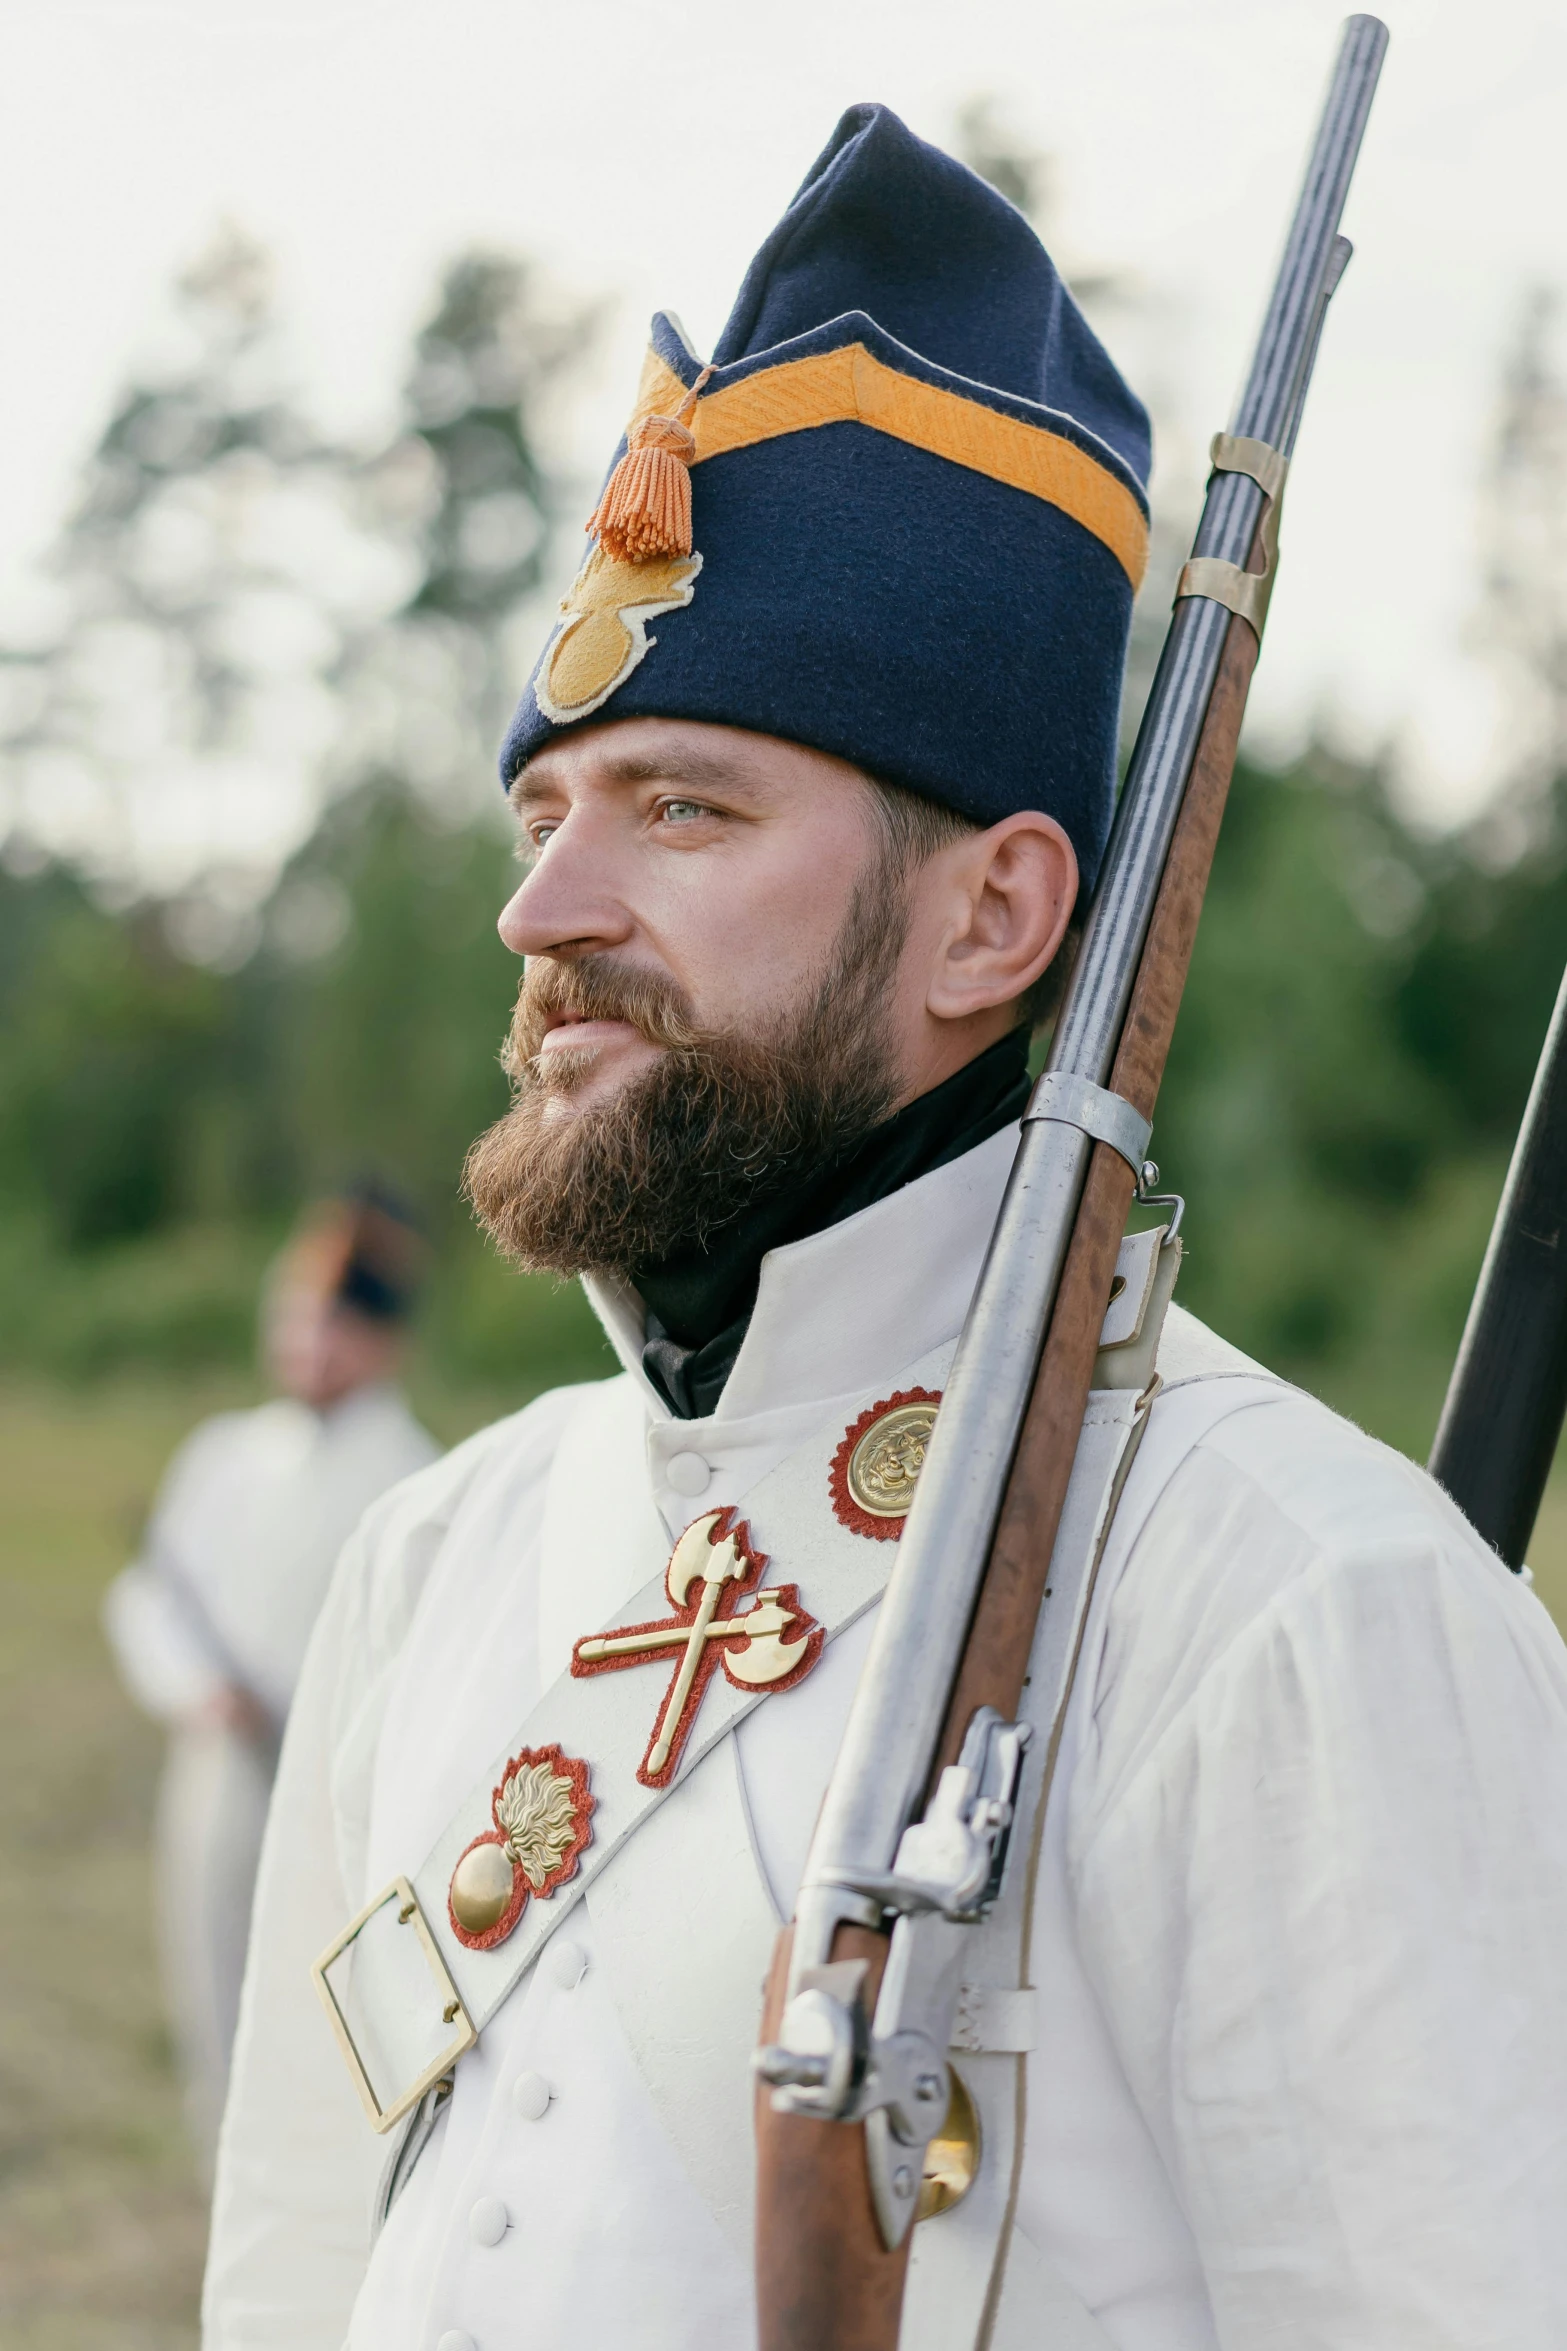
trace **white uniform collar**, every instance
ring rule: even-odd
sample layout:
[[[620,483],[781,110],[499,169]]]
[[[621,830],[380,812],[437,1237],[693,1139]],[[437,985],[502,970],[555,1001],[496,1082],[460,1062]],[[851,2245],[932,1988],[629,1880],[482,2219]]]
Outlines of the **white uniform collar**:
[[[976,1284],[1016,1148],[1018,1128],[1011,1124],[987,1141],[844,1220],[763,1257],[756,1308],[711,1423],[742,1420],[874,1384],[958,1334]],[[623,1367],[640,1387],[654,1420],[673,1417],[642,1369],[646,1308],[629,1282],[586,1275],[583,1286]]]

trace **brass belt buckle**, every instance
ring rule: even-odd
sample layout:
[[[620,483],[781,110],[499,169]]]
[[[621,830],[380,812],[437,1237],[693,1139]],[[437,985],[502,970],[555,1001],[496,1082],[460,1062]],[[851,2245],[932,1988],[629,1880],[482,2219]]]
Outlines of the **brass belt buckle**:
[[[373,2128],[380,2134],[392,2129],[479,2039],[407,1877],[397,1876],[351,1921],[311,1966],[312,1977]],[[411,2065],[415,2078],[397,2086]]]

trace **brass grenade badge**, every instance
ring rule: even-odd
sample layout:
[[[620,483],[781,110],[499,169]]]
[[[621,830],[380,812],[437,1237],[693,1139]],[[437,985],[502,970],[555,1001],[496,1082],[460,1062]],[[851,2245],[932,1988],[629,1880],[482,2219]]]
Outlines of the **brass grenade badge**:
[[[448,1894],[449,1921],[456,1936],[469,1948],[490,1949],[512,1934],[530,1897],[545,1899],[575,1874],[581,1853],[591,1839],[595,1800],[589,1792],[589,1766],[552,1745],[538,1750],[523,1750],[508,1762],[492,1797],[492,1828],[470,1843],[454,1867]]]

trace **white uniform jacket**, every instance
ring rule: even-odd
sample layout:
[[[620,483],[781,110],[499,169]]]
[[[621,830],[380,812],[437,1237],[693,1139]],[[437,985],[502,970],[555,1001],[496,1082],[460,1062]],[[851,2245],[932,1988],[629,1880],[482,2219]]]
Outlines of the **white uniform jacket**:
[[[1151,1433],[1134,1461],[1099,1575],[1036,1877],[1019,2229],[1123,2351],[1561,2351],[1567,2332],[1567,1654],[1544,1612],[1417,1469],[1212,1340],[1176,1309]],[[634,1301],[597,1301],[627,1369],[602,1390],[557,1392],[481,1435],[378,1505],[348,1548],[306,1665],[270,1822],[217,2190],[205,2318],[208,2351],[554,2351],[742,2351],[754,2341],[742,2158],[725,2187],[644,2060],[660,2034],[699,2078],[709,2033],[685,1996],[687,1954],[724,1937],[740,1870],[787,1912],[870,1630],[862,1617],[798,1686],[767,1698],[666,1803],[664,1923],[638,1955],[589,1891],[464,2059],[442,2120],[371,2250],[369,2219],[383,2162],[317,2004],[309,1963],[373,1891],[413,1870],[570,1657],[697,1511],[744,1500],[777,1463],[958,1331],[1016,1140],[1010,1131],[857,1216],[766,1259],[755,1316],[717,1414],[673,1423],[641,1377]],[[737,1776],[755,1862],[679,1836],[682,1803],[720,1759]],[[1206,1398],[1198,1441],[1181,1443],[1182,1366],[1234,1383],[1228,1413]],[[759,1996],[750,1942],[732,2006],[749,2017]]]
[[[360,1389],[322,1414],[288,1398],[207,1419],[184,1441],[166,1471],[139,1560],[113,1583],[105,1600],[106,1629],[130,1692],[148,1713],[166,1721],[194,1714],[225,1680],[241,1682],[280,1723],[287,1711],[314,1624],[340,1550],[368,1505],[394,1484],[430,1462],[440,1451],[394,1386],[378,1383]]]

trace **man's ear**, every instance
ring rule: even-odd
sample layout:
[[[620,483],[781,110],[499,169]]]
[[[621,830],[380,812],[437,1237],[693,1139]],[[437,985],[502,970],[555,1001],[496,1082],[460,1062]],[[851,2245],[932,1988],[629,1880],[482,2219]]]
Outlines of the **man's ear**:
[[[1078,893],[1078,866],[1072,843],[1060,824],[1042,812],[1024,811],[943,848],[933,860],[945,918],[938,948],[930,965],[927,1012],[942,1021],[964,1020],[1018,998],[1036,982],[1060,948]]]

